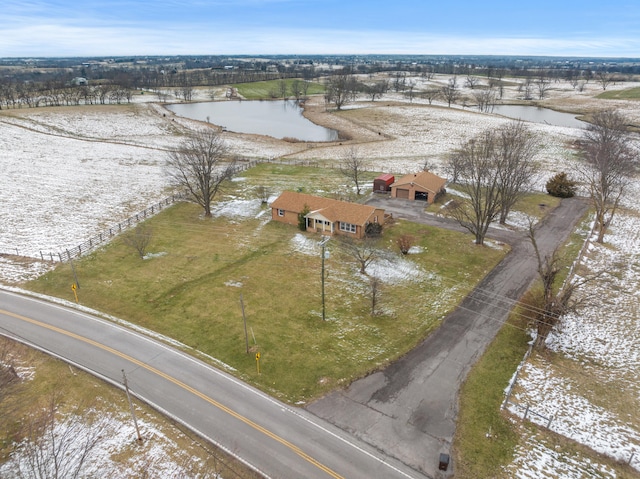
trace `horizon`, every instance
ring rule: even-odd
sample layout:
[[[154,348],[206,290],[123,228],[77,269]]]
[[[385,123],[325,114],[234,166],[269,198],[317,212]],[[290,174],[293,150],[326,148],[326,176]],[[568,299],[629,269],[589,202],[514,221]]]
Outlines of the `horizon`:
[[[158,58],[165,57],[169,58],[198,57],[217,57],[240,58],[286,59],[299,58],[324,57],[328,58],[335,57],[339,58],[354,57],[405,57],[418,59],[431,57],[442,58],[489,58],[524,59],[577,60],[640,61],[640,55],[636,57],[628,56],[586,56],[564,55],[523,55],[511,54],[507,55],[487,54],[424,54],[418,53],[414,54],[376,53],[363,53],[359,54],[343,53],[310,53],[306,54],[286,53],[251,53],[233,54],[224,52],[213,54],[161,54],[121,55],[77,55],[61,56],[57,55],[37,56],[8,56],[0,57],[0,61],[13,60],[94,59],[116,59],[129,58],[133,59],[144,58]]]

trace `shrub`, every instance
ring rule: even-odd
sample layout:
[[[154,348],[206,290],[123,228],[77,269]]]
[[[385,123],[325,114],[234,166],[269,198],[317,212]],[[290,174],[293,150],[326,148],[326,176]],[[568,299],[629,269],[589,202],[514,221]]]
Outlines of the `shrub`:
[[[305,204],[302,211],[298,214],[298,228],[302,231],[306,231],[307,226],[306,221],[306,216],[310,211],[310,210],[309,206]]]
[[[407,234],[404,234],[397,238],[396,243],[399,247],[400,251],[403,255],[407,255],[409,251],[415,242],[415,238],[411,235]]]
[[[366,237],[378,237],[381,235],[383,227],[380,223],[367,223],[365,227],[365,233]]]
[[[546,191],[552,196],[563,198],[573,197],[576,192],[577,183],[569,178],[565,172],[562,172],[555,175],[546,182]]]

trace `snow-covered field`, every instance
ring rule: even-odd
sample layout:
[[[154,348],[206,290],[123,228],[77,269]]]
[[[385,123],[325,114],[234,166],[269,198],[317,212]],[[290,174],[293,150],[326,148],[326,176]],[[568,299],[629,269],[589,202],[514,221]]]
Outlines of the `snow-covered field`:
[[[200,477],[197,471],[210,473],[211,465],[205,465],[201,460],[193,458],[177,444],[161,429],[155,424],[144,419],[138,419],[138,425],[143,441],[140,445],[136,441],[136,431],[130,416],[122,412],[104,415],[89,424],[82,418],[73,415],[69,415],[57,421],[49,438],[45,440],[46,446],[40,445],[45,451],[53,448],[52,441],[57,442],[57,447],[64,452],[55,464],[52,460],[40,465],[39,475],[34,474],[33,456],[27,443],[22,443],[6,462],[0,465],[0,477],[71,477],[75,471],[80,470],[80,477],[105,477],[105,472],[109,471],[108,477],[132,478],[137,477],[152,477],[175,478]],[[81,465],[78,460],[94,440],[96,444],[90,448],[85,462]],[[115,459],[129,456],[129,460]],[[47,459],[46,453],[41,455]]]
[[[0,112],[0,253],[40,257],[40,253],[57,252],[80,244],[90,236],[167,196],[168,183],[163,168],[167,148],[176,144],[180,135],[198,124],[176,116],[147,101],[154,99],[146,94],[131,105],[119,107],[83,107]],[[584,294],[600,301],[563,321],[561,328],[549,337],[549,346],[568,366],[556,367],[537,355],[526,363],[514,393],[516,401],[534,404],[539,413],[553,418],[551,429],[611,457],[625,461],[635,454],[632,466],[640,470],[640,436],[639,417],[640,387],[637,382],[640,365],[640,325],[638,317],[640,229],[639,209],[640,186],[635,184],[624,204],[631,209],[617,216],[604,246],[592,244],[584,261],[591,270],[607,270],[602,280],[590,284]],[[354,103],[336,122],[346,124],[353,120],[352,131],[363,136],[358,151],[378,170],[402,173],[419,170],[427,159],[441,174],[447,153],[487,127],[496,127],[510,120],[500,116],[480,114],[468,108],[447,108],[440,104],[429,107],[425,100],[412,100],[390,93],[382,101]],[[522,442],[507,473],[519,478],[550,477],[616,477],[611,469],[580,454],[567,455],[548,445],[545,438],[537,435]],[[351,144],[313,145],[290,143],[259,136],[225,133],[225,140],[234,152],[244,157],[335,161],[343,158]],[[534,185],[539,191],[552,173],[571,169],[571,144],[580,134],[580,130],[541,124],[529,124],[541,139],[537,159],[544,170]],[[639,121],[640,111],[634,102],[596,100],[599,87],[589,83],[584,92],[576,92],[566,84],[557,84],[543,103],[580,111],[615,106]],[[16,283],[38,275],[50,267],[46,262],[0,256],[0,282]],[[217,214],[241,218],[258,214],[259,202],[240,198],[224,203]],[[388,282],[397,281],[387,273],[398,269],[380,261],[371,267]],[[303,237],[296,237],[292,249],[318,254],[317,246],[306,244]],[[436,76],[431,86],[447,83],[447,76]],[[516,98],[518,93],[515,88],[506,90],[506,98]],[[581,378],[589,378],[588,388],[580,388]],[[417,91],[425,80],[415,77]],[[623,389],[625,394],[600,394]],[[621,84],[609,88],[624,88],[637,85]],[[622,405],[614,401],[619,395],[625,398]]]
[[[613,459],[628,464],[640,472],[640,384],[638,380],[640,372],[640,319],[638,306],[640,298],[640,212],[631,210],[618,212],[605,239],[605,244],[590,242],[581,264],[591,273],[602,273],[597,279],[580,288],[577,295],[586,302],[578,311],[563,318],[547,340],[548,347],[562,359],[551,361],[544,355],[532,355],[522,368],[512,399],[546,418],[541,418],[529,412],[529,419],[546,427],[548,418],[552,418],[550,429]],[[553,477],[553,461],[536,463],[537,477]],[[532,454],[533,450],[521,450],[514,464],[524,463],[523,457]],[[524,414],[523,409],[510,405],[509,410],[520,417]],[[584,477],[579,467],[573,475],[567,474],[559,477]],[[616,477],[610,472],[605,475],[588,477]],[[640,194],[629,200],[640,201]],[[537,446],[535,450],[538,455],[541,449]],[[517,477],[536,477],[521,475]]]

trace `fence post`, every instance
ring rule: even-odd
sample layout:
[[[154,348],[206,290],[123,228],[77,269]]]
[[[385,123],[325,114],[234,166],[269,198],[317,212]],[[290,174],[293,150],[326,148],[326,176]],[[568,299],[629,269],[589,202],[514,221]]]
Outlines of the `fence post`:
[[[546,428],[549,429],[554,417],[552,415],[548,420]]]
[[[525,411],[525,413],[523,419],[525,419],[526,420],[528,415],[529,409],[529,405],[527,404]]]
[[[42,250],[40,250],[41,260],[45,261],[44,260],[44,259],[43,255]]]
[[[631,465],[631,461],[632,462],[635,455],[635,452],[633,452],[630,457],[629,462],[628,460],[628,465]]]

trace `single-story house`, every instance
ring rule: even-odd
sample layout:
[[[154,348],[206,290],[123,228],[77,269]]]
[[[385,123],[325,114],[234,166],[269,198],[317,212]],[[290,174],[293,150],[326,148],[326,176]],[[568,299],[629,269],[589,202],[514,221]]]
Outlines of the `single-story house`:
[[[306,231],[313,231],[328,235],[352,235],[357,238],[364,238],[367,223],[375,223],[384,224],[384,209],[362,204],[347,202],[290,191],[285,191],[275,200],[271,203],[272,215],[273,220],[298,226],[298,214],[306,209],[310,212],[306,213]]]
[[[390,174],[382,174],[373,180],[373,192],[382,193],[391,192],[391,185],[395,182],[395,177]]]
[[[391,197],[414,200],[422,200],[430,204],[434,202],[436,198],[445,192],[445,188],[446,180],[434,174],[427,171],[418,173],[405,175],[391,185]]]

